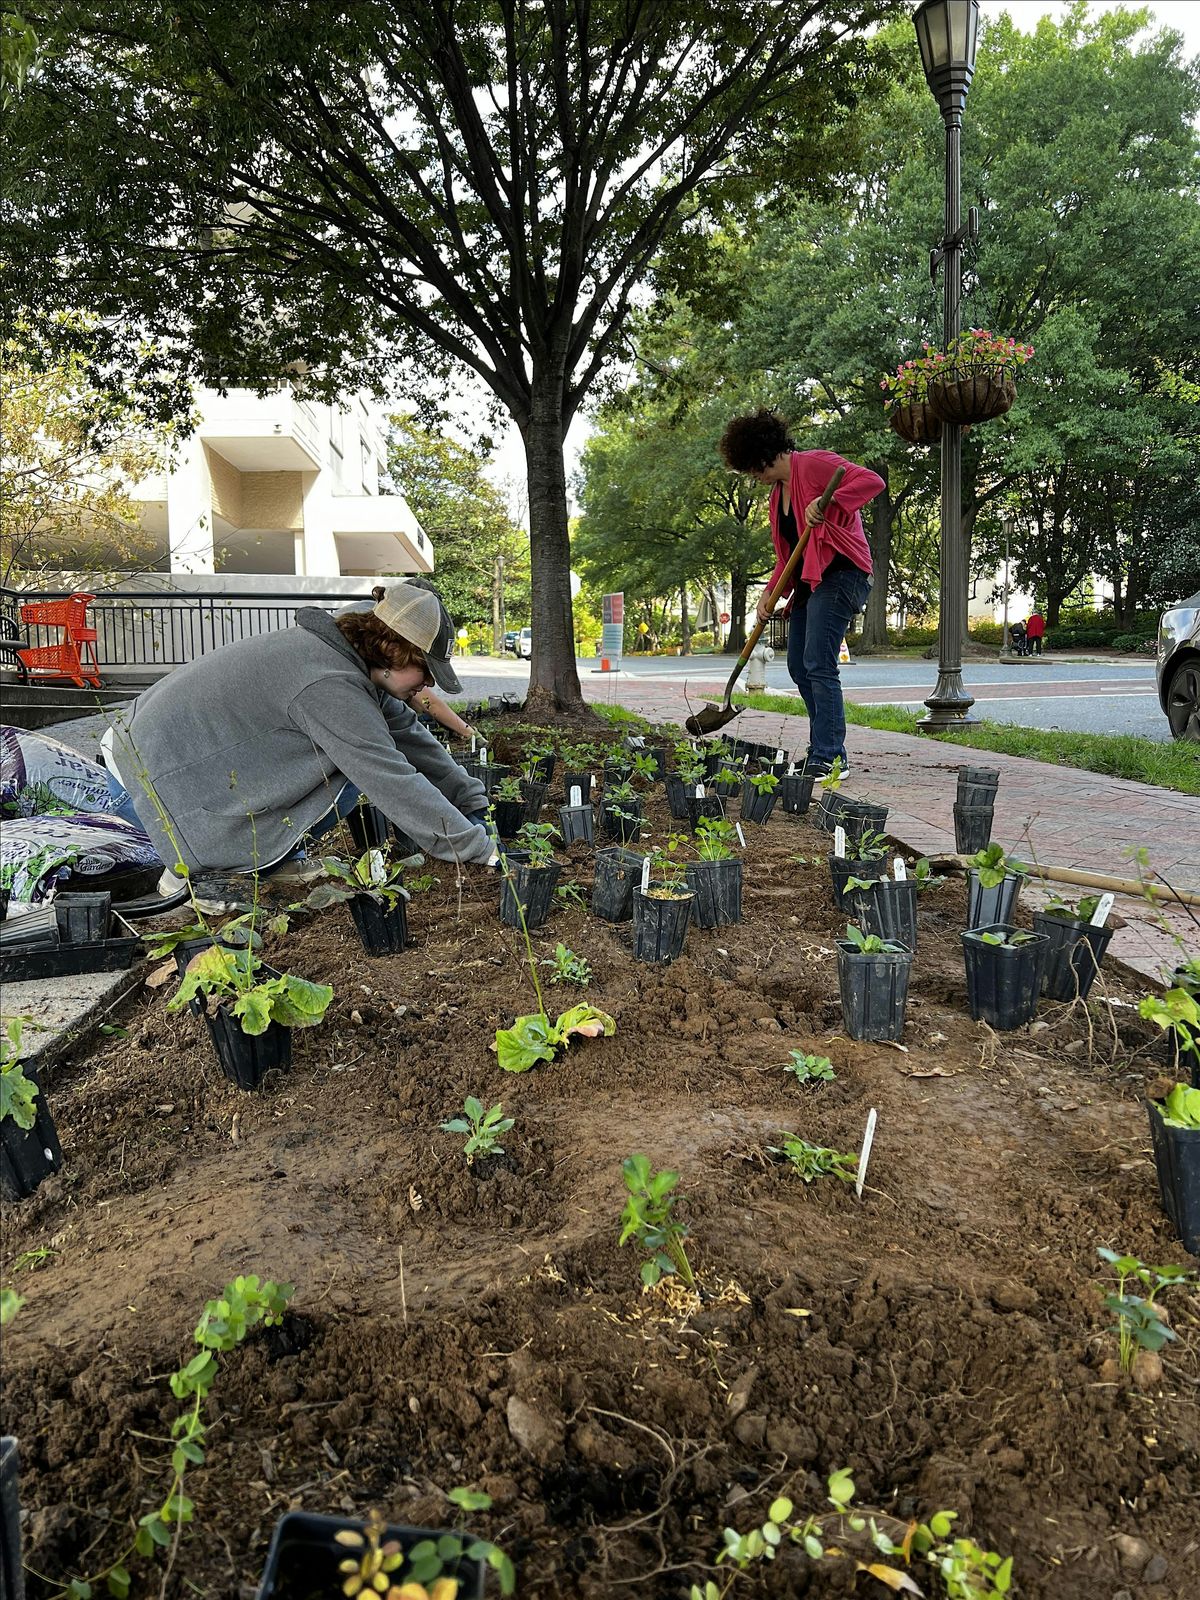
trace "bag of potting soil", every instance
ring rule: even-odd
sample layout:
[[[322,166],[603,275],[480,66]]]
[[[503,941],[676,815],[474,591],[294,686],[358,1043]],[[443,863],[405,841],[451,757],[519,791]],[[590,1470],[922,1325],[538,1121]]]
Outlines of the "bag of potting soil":
[[[9,725],[0,725],[0,813],[5,817],[26,817],[83,812],[109,812],[113,806],[105,769],[51,737]]]
[[[151,888],[161,870],[161,863],[148,837],[141,829],[113,815],[83,811],[70,816],[58,814],[9,818],[0,831],[0,887],[7,889],[13,902],[36,902],[44,899],[52,887],[65,885],[69,879],[72,887],[86,889],[114,887],[129,880],[132,894],[142,893],[145,885],[135,881],[146,877]]]

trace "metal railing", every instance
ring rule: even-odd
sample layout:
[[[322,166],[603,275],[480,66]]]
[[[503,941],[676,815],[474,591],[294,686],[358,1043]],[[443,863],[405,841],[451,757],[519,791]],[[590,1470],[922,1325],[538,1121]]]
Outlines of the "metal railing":
[[[167,669],[201,657],[225,645],[260,634],[282,630],[294,624],[296,611],[310,606],[334,612],[365,597],[360,594],[323,595],[308,597],[276,593],[165,594],[161,591],[126,591],[94,598],[88,610],[89,624],[97,630],[96,651],[100,667]],[[19,646],[56,644],[61,636],[59,629],[19,623]],[[17,595],[19,603],[67,598],[67,591]]]

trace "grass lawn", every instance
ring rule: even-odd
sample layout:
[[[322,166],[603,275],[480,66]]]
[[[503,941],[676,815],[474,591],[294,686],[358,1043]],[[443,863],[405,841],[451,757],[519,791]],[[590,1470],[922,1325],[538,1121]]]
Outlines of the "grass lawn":
[[[1181,741],[1159,742],[1131,735],[1107,735],[1044,730],[982,720],[979,725],[963,732],[931,736],[945,742],[1116,776],[1192,795],[1200,795],[1200,745]],[[901,707],[882,705],[864,706],[845,701],[846,722],[904,734],[917,734],[920,714]],[[795,715],[803,711],[798,696],[762,693],[734,695],[735,702],[751,709]]]

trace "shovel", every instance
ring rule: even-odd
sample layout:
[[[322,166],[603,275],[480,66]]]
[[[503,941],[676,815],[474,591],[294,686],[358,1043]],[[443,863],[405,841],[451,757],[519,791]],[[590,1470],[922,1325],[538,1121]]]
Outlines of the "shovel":
[[[766,618],[756,624],[741,652],[726,685],[723,704],[719,706],[709,703],[699,712],[689,717],[685,724],[686,731],[693,736],[703,736],[715,733],[739,714],[742,708],[732,706],[731,699],[736,682],[745,668],[766,624]],[[789,591],[793,574],[801,561],[812,529],[806,525],[778,581],[767,594],[772,612],[780,595]],[[846,467],[838,467],[817,503],[819,521],[845,474]]]

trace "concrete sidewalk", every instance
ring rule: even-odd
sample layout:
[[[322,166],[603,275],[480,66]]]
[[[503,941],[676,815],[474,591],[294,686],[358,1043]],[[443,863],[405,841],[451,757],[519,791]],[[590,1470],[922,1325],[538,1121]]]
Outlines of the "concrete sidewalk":
[[[904,848],[921,855],[951,854],[955,847],[952,811],[959,765],[983,765],[1001,771],[993,837],[1018,858],[1134,879],[1139,873],[1128,852],[1146,847],[1151,868],[1177,889],[1200,893],[1200,798],[1072,768],[852,725],[846,733],[851,769],[844,792],[889,805],[888,831]],[[1200,926],[1180,906],[1154,913],[1141,898],[1119,895],[1113,913],[1122,920],[1110,947],[1110,956],[1153,981],[1182,958],[1171,933],[1184,940],[1191,955],[1200,951]],[[583,678],[583,693],[589,700],[620,704],[658,723],[681,726],[690,711],[723,696],[724,680],[707,682],[703,673],[695,673],[685,701],[682,685],[614,676]],[[769,741],[801,755],[807,746],[808,723],[802,709],[797,717],[745,709],[727,729],[732,736]],[[1059,884],[1063,896],[1072,900],[1091,891]],[[1037,904],[1040,893],[1031,885],[1025,892],[1026,903]]]

